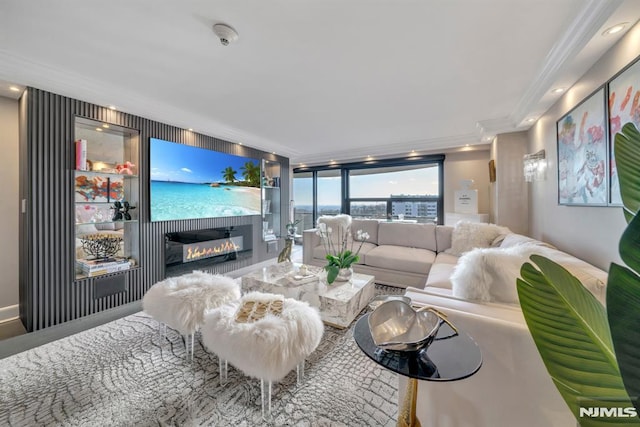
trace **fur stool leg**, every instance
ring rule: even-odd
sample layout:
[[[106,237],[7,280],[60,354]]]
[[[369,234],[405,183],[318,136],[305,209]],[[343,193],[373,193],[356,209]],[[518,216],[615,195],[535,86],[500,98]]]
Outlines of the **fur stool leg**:
[[[261,404],[263,418],[268,421],[271,417],[271,391],[273,382],[280,380],[296,367],[299,382],[304,374],[304,360],[317,348],[324,332],[324,326],[317,310],[306,303],[278,295],[253,292],[242,297],[239,301],[230,303],[209,311],[205,315],[205,322],[202,328],[202,339],[206,348],[218,355],[221,381],[225,380],[227,361],[247,375],[261,380]]]
[[[168,278],[155,284],[148,290],[143,299],[143,310],[161,324],[160,330],[166,335],[166,325],[178,331],[184,338],[186,356],[193,360],[195,333],[203,323],[205,310],[214,308],[240,298],[240,286],[236,280],[226,276],[210,274],[199,271],[180,276]]]

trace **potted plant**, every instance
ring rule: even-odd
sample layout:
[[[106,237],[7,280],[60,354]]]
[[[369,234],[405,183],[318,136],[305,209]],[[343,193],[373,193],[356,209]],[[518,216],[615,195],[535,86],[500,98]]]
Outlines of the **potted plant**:
[[[615,153],[625,217],[628,225],[621,238],[619,248],[621,257],[628,267],[611,264],[607,281],[606,308],[573,276],[560,265],[544,257],[531,255],[531,263],[525,263],[520,270],[522,278],[517,280],[518,295],[526,322],[546,367],[560,393],[581,426],[595,426],[615,424],[639,425],[640,368],[640,353],[636,350],[640,337],[640,277],[640,218],[637,214],[640,205],[640,134],[632,123],[627,123],[615,138]]]
[[[362,230],[358,230],[356,234],[356,238],[360,243],[356,251],[353,250],[354,243],[353,239],[349,239],[349,229],[343,230],[340,226],[338,232],[339,239],[336,241],[333,237],[333,230],[324,223],[319,223],[316,232],[321,238],[326,254],[327,264],[324,268],[327,272],[327,281],[330,285],[335,281],[347,281],[351,279],[353,273],[352,264],[359,262],[359,253],[365,241],[371,236]]]

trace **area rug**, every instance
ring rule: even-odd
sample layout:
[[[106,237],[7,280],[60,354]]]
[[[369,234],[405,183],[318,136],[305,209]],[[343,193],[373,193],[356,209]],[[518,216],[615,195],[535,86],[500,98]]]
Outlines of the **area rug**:
[[[15,426],[254,426],[265,425],[261,418],[259,380],[253,379],[230,367],[228,382],[220,386],[217,358],[203,348],[197,334],[194,362],[186,361],[184,344],[177,332],[168,329],[165,337],[161,336],[156,322],[142,312],[1,360],[0,361],[0,425]],[[297,387],[295,371],[273,387],[272,400],[274,419],[271,425],[314,426],[395,426],[398,393],[396,375],[378,366],[360,351],[353,339],[351,329],[341,330],[326,325],[324,336],[318,348],[307,360],[304,382]]]

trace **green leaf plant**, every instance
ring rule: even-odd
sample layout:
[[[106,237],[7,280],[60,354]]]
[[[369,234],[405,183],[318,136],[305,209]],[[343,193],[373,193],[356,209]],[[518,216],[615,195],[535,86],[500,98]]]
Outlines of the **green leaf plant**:
[[[621,238],[619,248],[621,257],[628,267],[611,264],[607,284],[607,309],[573,276],[559,264],[539,255],[531,255],[531,263],[525,263],[521,269],[521,278],[517,279],[518,295],[526,322],[549,374],[560,393],[581,426],[640,425],[638,398],[640,391],[640,276],[640,217],[636,215],[640,202],[640,134],[632,123],[627,123],[615,137],[616,162],[625,215],[628,225]],[[591,411],[595,408],[607,408],[597,413],[581,413],[581,409]]]

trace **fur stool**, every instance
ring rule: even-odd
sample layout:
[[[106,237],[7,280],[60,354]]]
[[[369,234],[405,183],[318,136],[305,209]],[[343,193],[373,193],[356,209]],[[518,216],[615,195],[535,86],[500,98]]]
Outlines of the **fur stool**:
[[[304,373],[304,360],[317,348],[324,332],[324,327],[318,311],[306,303],[278,295],[256,292],[252,292],[247,294],[237,302],[230,303],[205,313],[205,322],[202,328],[203,345],[219,357],[221,382],[226,378],[227,361],[247,375],[261,380],[261,395],[262,415],[265,420],[269,420],[271,416],[271,390],[272,382],[281,380],[292,370],[297,367],[299,383]]]
[[[203,323],[205,310],[214,308],[240,298],[240,287],[238,281],[226,276],[210,274],[200,271],[196,271],[181,276],[168,278],[155,284],[148,290],[143,299],[143,310],[161,324],[161,331],[166,331],[166,325],[178,331],[185,339],[187,358],[190,351],[193,360],[194,334]],[[192,340],[189,346],[189,336]]]

